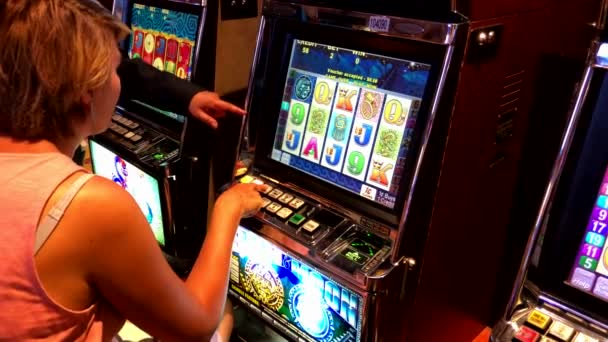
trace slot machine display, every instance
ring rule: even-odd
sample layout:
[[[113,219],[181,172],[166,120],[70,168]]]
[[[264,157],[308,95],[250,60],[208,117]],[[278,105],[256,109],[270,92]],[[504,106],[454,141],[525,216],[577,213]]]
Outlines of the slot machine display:
[[[605,132],[608,127],[608,59],[608,43],[597,43],[576,95],[572,111],[536,223],[533,233],[530,237],[526,253],[505,319],[493,330],[494,341],[574,341],[579,342],[608,341],[608,245],[606,241],[608,233],[608,148],[604,141]]]
[[[163,250],[167,251],[171,249],[170,243],[166,238],[171,237],[170,224],[168,220],[166,203],[168,194],[164,191],[165,187],[163,177],[155,176],[150,171],[146,171],[147,167],[143,166],[135,166],[135,163],[130,162],[119,156],[106,147],[94,140],[90,140],[89,143],[92,164],[94,173],[113,181],[131,194],[140,208],[150,226],[153,233],[159,245]]]
[[[180,272],[187,272],[186,265],[196,257],[204,238],[207,215],[206,204],[209,197],[211,152],[204,146],[211,146],[204,137],[209,136],[201,123],[187,121],[187,113],[169,112],[135,98],[123,98],[118,104],[109,130],[90,139],[93,169],[96,173],[122,183],[123,187],[132,194],[149,220],[161,247],[169,260],[180,260]],[[124,48],[130,58],[139,59],[162,71],[170,73],[182,79],[205,85],[214,83],[213,67],[209,66],[209,58],[214,60],[215,28],[214,16],[207,16],[208,7],[205,3],[155,0],[116,0],[113,5],[113,12],[132,29],[132,35],[125,41]],[[209,53],[199,55],[202,44]]]
[[[249,312],[290,340],[347,341],[470,341],[499,316],[501,270],[511,264],[506,247],[512,233],[507,227],[529,116],[534,116],[534,90],[550,91],[565,85],[552,83],[537,72],[543,56],[584,57],[586,48],[577,45],[585,39],[585,26],[595,19],[595,3],[580,5],[572,12],[572,2],[508,3],[498,14],[480,2],[448,1],[395,3],[388,1],[292,1],[266,0],[264,7],[247,99],[248,121],[244,134],[244,145],[254,153],[250,172],[239,181],[267,183],[271,188],[264,196],[264,208],[254,218],[243,220],[233,250],[230,292]],[[568,32],[581,40],[560,41],[555,30]]]

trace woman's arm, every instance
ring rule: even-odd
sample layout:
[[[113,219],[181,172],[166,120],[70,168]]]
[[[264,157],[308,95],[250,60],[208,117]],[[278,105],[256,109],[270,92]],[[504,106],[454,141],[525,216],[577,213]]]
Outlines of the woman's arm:
[[[240,217],[256,210],[261,206],[261,199],[258,193],[260,186],[251,185],[240,185],[228,191],[217,200],[202,250],[189,277],[185,283],[174,274],[164,259],[148,224],[137,205],[130,195],[108,180],[96,178],[84,188],[85,196],[79,202],[86,203],[80,211],[83,225],[89,233],[81,238],[89,239],[84,257],[91,285],[125,317],[152,335],[162,340],[191,341],[206,341],[212,336],[220,320],[225,300],[232,243]]]

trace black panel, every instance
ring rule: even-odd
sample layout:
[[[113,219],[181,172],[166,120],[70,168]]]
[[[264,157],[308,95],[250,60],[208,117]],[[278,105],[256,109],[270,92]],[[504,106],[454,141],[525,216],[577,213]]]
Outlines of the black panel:
[[[361,12],[421,19],[442,22],[452,22],[461,18],[451,11],[451,0],[415,1],[407,0],[403,1],[387,0],[377,0],[373,1],[363,0],[293,0],[284,2],[302,4],[314,6],[320,6]]]

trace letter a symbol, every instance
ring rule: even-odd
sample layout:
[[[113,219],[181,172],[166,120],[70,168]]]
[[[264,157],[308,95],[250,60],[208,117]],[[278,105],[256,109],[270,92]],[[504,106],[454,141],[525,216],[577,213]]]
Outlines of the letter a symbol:
[[[343,147],[336,144],[334,144],[333,147],[333,152],[331,155],[330,153],[326,154],[325,159],[327,163],[333,166],[335,166],[339,163],[343,149]],[[328,150],[332,150],[332,148],[328,148]],[[330,157],[334,156],[333,157],[333,158]]]
[[[368,124],[364,124],[363,123],[362,128],[356,130],[356,134],[354,138],[354,140],[357,144],[361,146],[365,146],[369,144],[371,138],[371,134],[374,127]]]
[[[313,155],[315,160],[318,160],[318,154],[317,141],[316,137],[313,137],[308,143],[305,148],[303,154],[309,156],[309,158],[312,153]]]

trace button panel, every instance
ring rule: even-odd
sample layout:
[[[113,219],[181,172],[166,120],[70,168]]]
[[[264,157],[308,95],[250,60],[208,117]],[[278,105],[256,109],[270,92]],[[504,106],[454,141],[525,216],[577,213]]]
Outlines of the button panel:
[[[357,225],[346,217],[301,194],[290,189],[284,188],[273,182],[264,182],[262,178],[251,175],[245,175],[238,179],[240,183],[267,184],[267,189],[260,193],[263,199],[262,210],[256,214],[257,218],[270,224],[274,227],[283,231],[296,240],[313,249],[325,260],[349,272],[354,272],[358,270],[367,274],[372,272],[380,266],[390,255],[390,240],[378,236],[364,227]]]
[[[545,304],[541,306],[533,309],[526,315],[512,322],[512,326],[520,326],[518,330],[510,333],[513,337],[513,341],[565,342],[591,342],[608,341],[608,334],[607,332],[588,323],[572,314],[565,314],[565,312],[553,306]],[[507,336],[497,339],[503,341],[509,340]]]
[[[179,150],[180,146],[179,142],[150,128],[145,127],[134,121],[120,114],[114,114],[108,130],[104,135],[123,146],[125,148],[133,153],[142,161],[157,166],[171,161],[179,156]]]

